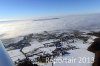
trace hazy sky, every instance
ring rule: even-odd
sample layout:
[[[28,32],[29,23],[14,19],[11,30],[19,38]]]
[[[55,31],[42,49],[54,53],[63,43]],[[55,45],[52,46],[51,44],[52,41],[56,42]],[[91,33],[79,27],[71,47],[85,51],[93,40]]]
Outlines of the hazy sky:
[[[91,13],[99,13],[100,11],[100,0],[0,0],[0,19],[14,18],[18,18],[22,17],[25,18],[23,17],[27,18],[25,17],[31,17],[44,16],[59,15],[75,14]]]
[[[64,19],[55,20],[39,21],[25,20],[14,21],[10,22],[12,21],[5,21],[5,22],[1,20],[7,20],[11,19],[12,20],[19,19],[23,19],[32,18],[40,16],[53,16],[62,15],[79,14],[96,13],[100,13],[100,0],[0,0],[0,35],[3,35],[3,37],[5,36],[7,38],[16,36],[30,33],[32,32],[33,33],[39,32],[47,30],[53,30],[62,29],[70,27],[70,28],[74,26],[75,27],[76,27],[82,22],[83,22],[82,26],[84,23],[85,22],[89,22],[87,17],[89,17],[89,20],[93,22],[93,20],[97,21],[94,19],[90,19],[90,17],[91,17],[95,18],[99,19],[99,16],[95,16],[93,15],[92,17],[91,16],[92,15],[82,18],[84,17],[78,16],[80,17],[75,16],[75,18],[71,16],[70,18],[69,16]],[[67,24],[68,22],[68,26]],[[84,21],[85,20],[87,21]]]

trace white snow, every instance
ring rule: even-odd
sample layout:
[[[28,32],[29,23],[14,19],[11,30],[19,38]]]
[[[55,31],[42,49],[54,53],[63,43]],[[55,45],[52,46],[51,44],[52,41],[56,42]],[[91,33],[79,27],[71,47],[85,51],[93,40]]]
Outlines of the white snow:
[[[60,59],[60,60],[61,61],[63,62],[61,62],[54,61],[54,63],[53,61],[54,65],[53,66],[67,66],[65,65],[70,66],[92,66],[92,64],[94,60],[94,54],[88,51],[87,50],[87,49],[89,45],[90,44],[83,44],[80,42],[78,42],[74,45],[76,45],[80,48],[75,50],[71,50],[68,52],[72,54],[66,56],[62,56],[55,59],[58,60]],[[45,64],[45,66],[52,66],[52,64],[52,63],[47,63],[49,64]],[[70,61],[63,61],[61,60],[62,59],[66,60],[66,59]],[[75,60],[75,61],[74,62],[74,60]]]
[[[88,43],[83,44],[83,41],[82,40],[78,40],[74,43],[69,44],[75,46],[80,49],[71,50],[67,51],[71,54],[67,55],[61,56],[54,58],[54,63],[53,61],[54,66],[67,66],[65,65],[70,66],[92,66],[92,65],[94,58],[94,54],[88,51],[87,50],[87,49],[90,45],[92,41],[93,43],[93,39],[97,38],[93,36],[91,36],[91,37],[88,41]],[[47,43],[51,41],[48,41],[40,43],[35,41],[36,42],[31,42],[31,46],[27,47],[26,46],[23,50],[25,51],[23,52],[28,52],[34,50],[36,48],[42,47],[44,48],[40,48],[37,52],[38,52],[42,51],[46,53],[50,53],[56,48],[54,47],[43,47],[43,44],[41,43]],[[9,53],[11,58],[12,58],[13,61],[17,61],[16,60],[25,58],[23,54],[19,51],[19,49],[15,50],[9,51],[7,52]],[[40,63],[38,64],[41,66],[52,66],[52,63],[50,62],[48,63],[44,63],[46,64]],[[62,58],[64,60],[60,63],[56,61],[59,60],[60,58],[60,62]],[[33,56],[35,57],[30,57],[30,59],[33,59],[39,56]],[[65,45],[63,46],[66,46],[66,43],[64,43]],[[66,60],[67,58],[67,62]],[[75,62],[72,62],[73,61]]]

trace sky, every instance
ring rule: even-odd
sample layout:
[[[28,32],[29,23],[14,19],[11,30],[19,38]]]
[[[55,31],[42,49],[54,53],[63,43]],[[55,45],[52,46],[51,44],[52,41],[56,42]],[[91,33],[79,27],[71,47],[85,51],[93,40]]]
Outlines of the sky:
[[[100,13],[100,0],[0,0],[0,20],[4,19],[15,18],[15,19],[20,18],[36,17],[41,16],[49,16],[62,15],[77,14],[92,13]]]
[[[74,27],[81,23],[82,22],[89,22],[87,21],[83,21],[86,19],[88,18],[84,18],[82,17],[81,19],[81,16],[77,17],[73,18],[75,17],[69,18],[71,17],[66,17],[65,19],[57,20],[57,21],[55,20],[51,22],[50,20],[37,22],[32,21],[30,18],[32,18],[32,19],[36,17],[38,17],[40,20],[40,17],[57,16],[67,15],[80,14],[87,14],[92,13],[92,14],[96,13],[100,13],[100,0],[0,0],[0,37],[1,35],[4,36],[4,34],[6,38],[12,37],[25,34],[31,33],[32,31],[35,32],[39,32],[44,31],[49,29],[50,30],[54,30],[59,29],[66,28],[66,22],[67,23],[70,23],[67,26],[67,27],[70,26],[68,27],[73,27],[73,25],[75,25]],[[16,20],[16,19],[19,21],[8,21],[11,20]],[[99,16],[94,16],[98,19],[100,18],[97,18]],[[30,19],[30,20],[29,21],[26,19]],[[91,18],[90,21],[92,20],[93,21]],[[27,20],[22,20],[25,19]],[[65,23],[63,23],[64,21]],[[77,25],[76,23],[77,21]]]

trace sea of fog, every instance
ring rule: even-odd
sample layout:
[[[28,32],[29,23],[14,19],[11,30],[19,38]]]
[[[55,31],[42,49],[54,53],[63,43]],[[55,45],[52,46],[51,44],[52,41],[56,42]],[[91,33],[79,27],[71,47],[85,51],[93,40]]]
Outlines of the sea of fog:
[[[54,18],[56,17],[42,18],[34,19],[20,20],[5,21],[0,21],[0,38],[10,38],[19,36],[31,33],[38,33],[44,31],[49,31],[63,29],[67,29],[72,28],[70,29],[75,29],[83,27],[83,28],[89,26],[89,25],[92,26],[96,25],[96,26],[100,24],[100,20],[99,16],[100,16],[99,14],[93,14],[91,15],[76,15],[72,16],[74,15],[68,16],[58,17]]]

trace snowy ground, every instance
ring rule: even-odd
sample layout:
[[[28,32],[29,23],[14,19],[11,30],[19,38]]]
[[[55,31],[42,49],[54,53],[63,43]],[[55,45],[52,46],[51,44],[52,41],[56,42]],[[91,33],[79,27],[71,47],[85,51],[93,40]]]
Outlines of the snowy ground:
[[[88,51],[87,50],[87,49],[89,45],[90,44],[83,44],[81,42],[74,44],[76,45],[81,49],[72,50],[68,51],[72,54],[65,56],[62,57],[62,56],[54,59],[54,66],[67,66],[65,65],[70,66],[92,66],[92,65],[94,58],[94,54]],[[52,66],[52,63],[48,63],[50,64],[46,64],[45,66]],[[62,59],[63,59],[63,60],[62,61]],[[64,62],[64,60],[65,60],[65,61]]]
[[[87,50],[87,49],[90,45],[92,41],[93,43],[93,39],[97,37],[92,36],[88,41],[87,43],[83,44],[83,41],[79,40],[78,40],[74,43],[69,44],[72,45],[73,45],[77,47],[78,48],[80,49],[71,50],[67,51],[71,54],[68,55],[60,56],[53,59],[52,58],[53,62],[53,66],[67,66],[65,65],[70,66],[92,66],[92,65],[94,58],[94,54],[88,51]],[[7,52],[9,53],[11,58],[12,58],[13,61],[17,61],[16,60],[25,58],[23,54],[19,51],[19,49],[15,50],[9,51]],[[32,44],[32,45],[28,47],[26,47],[24,48],[24,52],[28,52],[33,50],[33,48],[43,47],[43,44],[36,42],[34,42],[30,44]],[[40,48],[38,51],[38,52],[43,51],[47,53],[47,52],[50,53],[52,53],[50,52],[56,48],[54,47],[51,47],[47,48]],[[40,63],[39,62],[40,66],[52,66],[52,62],[48,62],[50,63],[44,63],[46,64]],[[33,56],[35,57],[31,57],[32,59],[37,56]],[[46,41],[49,42],[51,41]],[[44,43],[46,43],[45,41]]]

